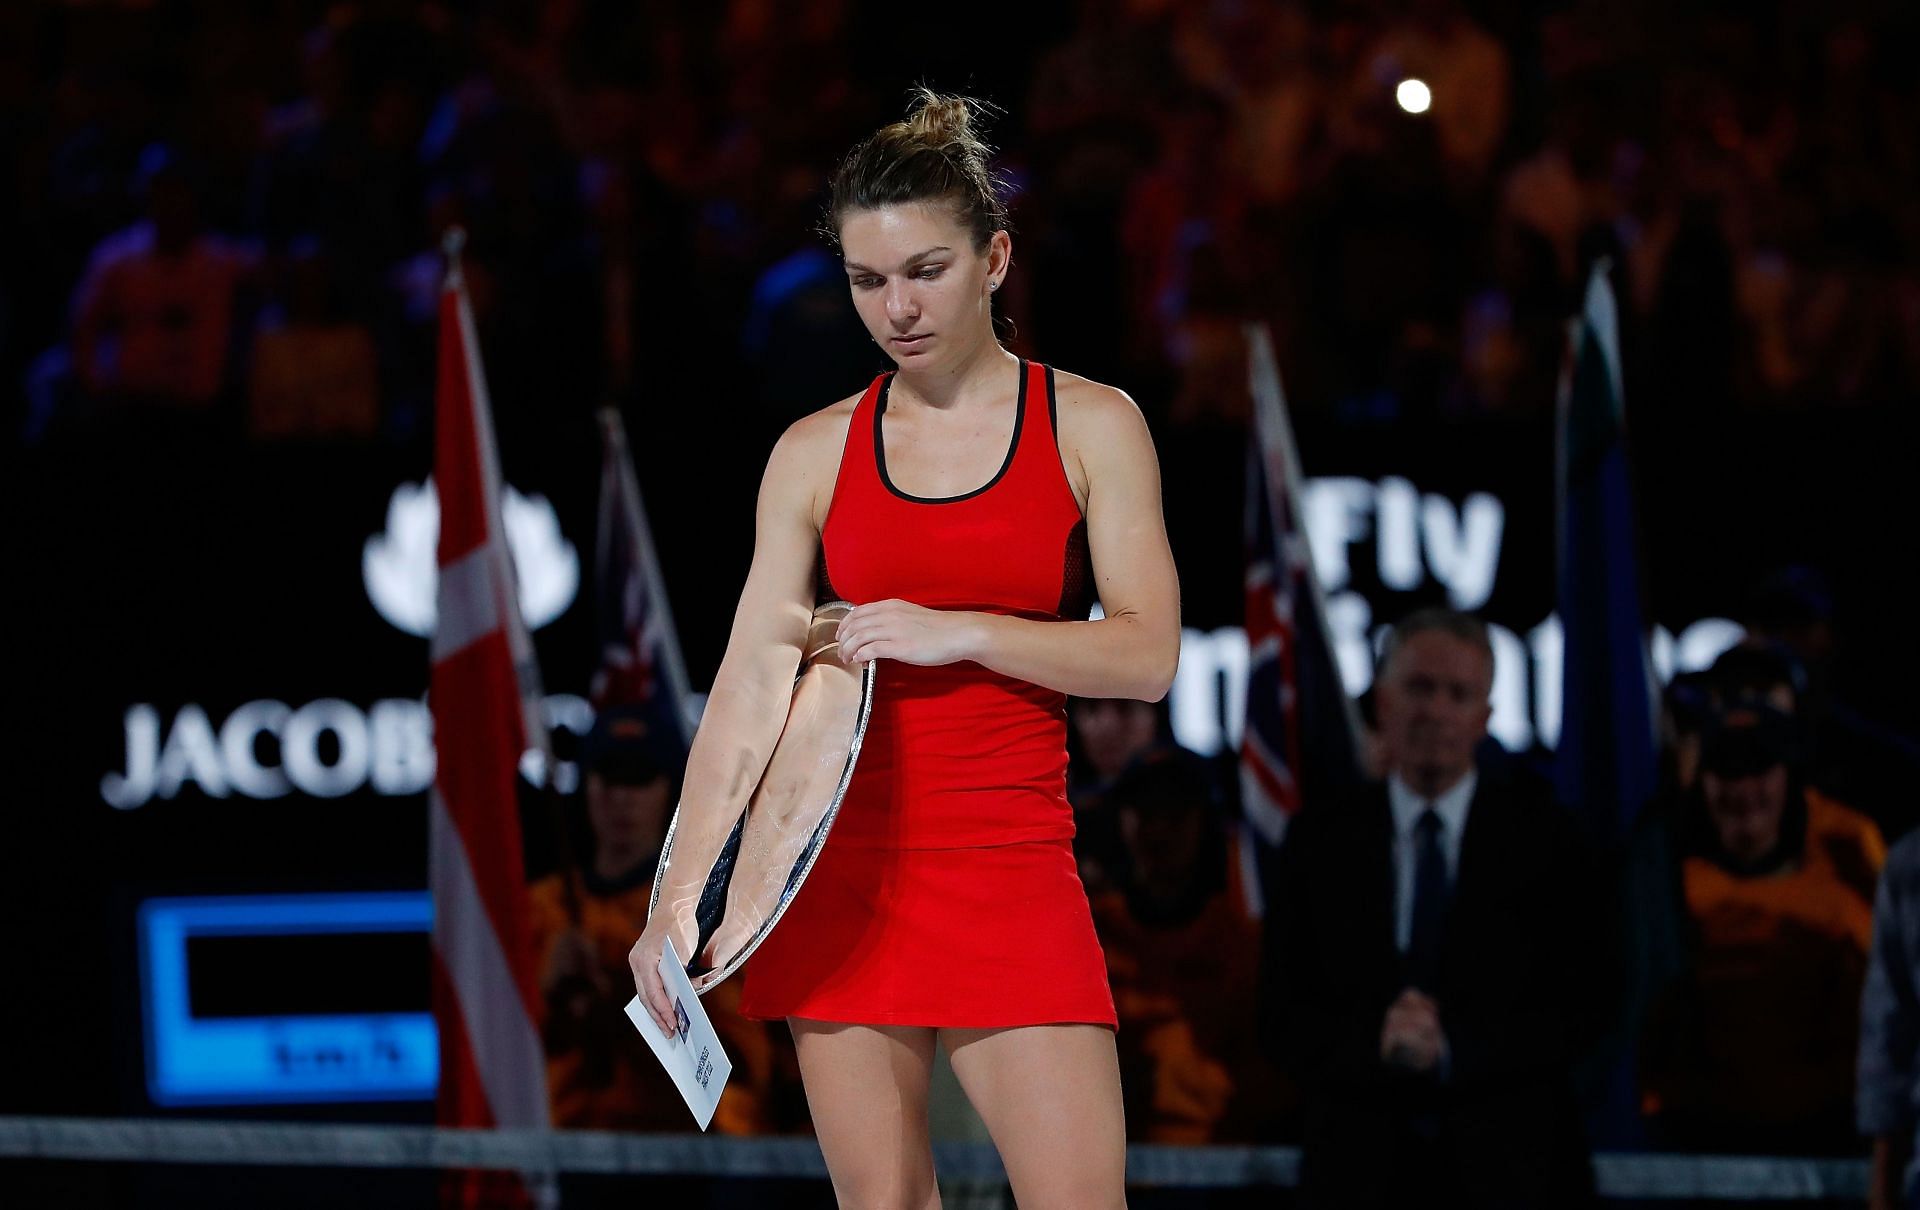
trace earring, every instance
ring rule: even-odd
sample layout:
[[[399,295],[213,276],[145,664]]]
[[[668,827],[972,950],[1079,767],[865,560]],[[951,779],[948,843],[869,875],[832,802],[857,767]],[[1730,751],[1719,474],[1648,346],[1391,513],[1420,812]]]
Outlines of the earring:
[[[1000,282],[996,280],[989,283],[989,292],[997,291]]]

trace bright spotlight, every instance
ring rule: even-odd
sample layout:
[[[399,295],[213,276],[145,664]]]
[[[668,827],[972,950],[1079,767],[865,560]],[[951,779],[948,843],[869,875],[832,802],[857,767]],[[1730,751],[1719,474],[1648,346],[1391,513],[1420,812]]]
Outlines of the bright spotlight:
[[[1403,110],[1410,114],[1423,114],[1431,107],[1431,92],[1427,84],[1416,78],[1407,78],[1398,84],[1395,95],[1398,103]]]

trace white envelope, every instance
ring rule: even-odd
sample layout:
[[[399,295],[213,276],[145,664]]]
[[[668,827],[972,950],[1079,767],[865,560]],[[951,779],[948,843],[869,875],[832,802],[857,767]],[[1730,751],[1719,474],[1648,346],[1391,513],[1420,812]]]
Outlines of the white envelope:
[[[637,994],[626,1006],[626,1013],[657,1056],[676,1085],[703,1132],[709,1126],[731,1070],[731,1064],[685,972],[684,966],[669,941],[662,955],[660,970],[668,995],[673,999],[678,1026],[675,1035],[664,1038],[656,1021]]]

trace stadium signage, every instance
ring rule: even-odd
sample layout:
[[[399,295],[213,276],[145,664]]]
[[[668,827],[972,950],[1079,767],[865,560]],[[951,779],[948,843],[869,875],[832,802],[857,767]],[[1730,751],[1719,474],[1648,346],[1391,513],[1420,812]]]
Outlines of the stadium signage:
[[[182,704],[168,721],[157,705],[136,702],[124,711],[124,765],[100,779],[100,797],[115,809],[132,810],[192,787],[208,797],[272,800],[296,793],[318,798],[338,798],[367,788],[384,797],[420,794],[432,783],[435,767],[431,714],[423,700],[383,699],[366,708],[336,697],[295,706],[273,698],[245,702],[217,724],[201,704]],[[363,544],[361,578],[373,609],[396,629],[426,639],[436,624],[437,542],[441,509],[430,478],[424,483],[402,482],[389,497],[384,529]],[[577,598],[580,581],[579,554],[562,532],[556,510],[545,497],[506,486],[500,511],[518,577],[522,612],[531,631],[559,619]],[[584,732],[591,722],[591,707],[573,695],[554,695],[546,701],[549,724]],[[557,766],[557,785],[574,774],[570,766]]]
[[[1507,506],[1495,495],[1476,491],[1458,502],[1393,475],[1376,480],[1339,476],[1307,479],[1300,504],[1315,571],[1325,595],[1329,639],[1346,690],[1356,698],[1371,686],[1380,639],[1399,611],[1376,613],[1376,601],[1355,586],[1356,570],[1370,560],[1381,590],[1378,596],[1419,593],[1438,585],[1454,608],[1479,611],[1493,598],[1507,527]],[[1492,621],[1489,627],[1496,658],[1489,732],[1511,750],[1557,745],[1561,723],[1563,631],[1558,615],[1550,614],[1523,632]],[[1244,629],[1225,627],[1209,631],[1185,629],[1179,666],[1170,696],[1173,729],[1182,744],[1207,756],[1238,745],[1244,721],[1249,652]],[[1675,673],[1704,668],[1742,636],[1742,628],[1728,619],[1711,617],[1687,623],[1676,632],[1657,625],[1649,633],[1649,657],[1656,680],[1664,685]],[[1550,564],[1537,573],[1552,577]]]
[[[203,705],[182,704],[168,715],[154,703],[134,703],[123,712],[123,765],[100,778],[99,795],[116,810],[131,810],[193,790],[212,798],[340,797],[364,790],[392,798],[420,794],[432,783],[435,766],[431,715],[423,699],[388,698],[363,706],[335,697],[297,705],[265,697],[244,703],[217,721]],[[1303,494],[1304,523],[1327,608],[1329,636],[1346,689],[1356,697],[1371,685],[1379,637],[1392,617],[1375,600],[1439,587],[1454,607],[1479,611],[1493,598],[1507,527],[1507,508],[1497,496],[1477,491],[1457,501],[1392,476],[1374,480],[1340,476],[1308,479]],[[361,573],[371,604],[394,627],[423,637],[432,631],[438,505],[431,483],[400,485],[389,502],[385,530],[365,543]],[[1183,744],[1206,755],[1238,745],[1243,721],[1249,648],[1241,627],[1184,631],[1181,660],[1169,701],[1175,733]],[[1560,729],[1562,630],[1556,615],[1523,629],[1491,624],[1496,660],[1491,733],[1511,749],[1556,745]],[[530,629],[559,618],[578,596],[580,561],[546,498],[508,489],[502,505]],[[1649,634],[1649,655],[1657,680],[1705,666],[1741,636],[1740,627],[1725,618],[1704,618],[1673,631],[1657,626]],[[575,695],[556,694],[545,702],[549,725],[584,733],[591,724],[592,708]],[[578,772],[563,762],[552,773],[557,787],[566,791]],[[1380,590],[1356,585],[1356,570],[1370,565]],[[536,782],[542,773],[531,758],[524,768]]]
[[[437,561],[435,557],[441,511],[432,479],[421,484],[401,483],[390,498],[384,531],[366,540],[362,556],[362,580],[375,611],[393,627],[423,639],[432,635],[436,621]],[[508,484],[502,497],[501,518],[516,572],[522,614],[530,630],[539,630],[561,616],[577,597],[581,576],[579,554],[562,532],[557,511],[542,494],[525,494]]]
[[[295,792],[317,798],[336,798],[367,789],[380,796],[397,797],[423,793],[432,782],[436,765],[430,709],[422,699],[383,699],[366,708],[335,697],[295,706],[270,699],[241,704],[216,725],[202,705],[181,705],[168,721],[157,706],[139,702],[124,712],[125,762],[122,770],[107,773],[99,783],[102,800],[118,810],[133,810],[156,800],[172,800],[189,787],[210,798],[276,799]],[[554,694],[545,699],[547,725],[585,734],[594,716],[590,704],[576,695]],[[566,792],[577,774],[569,763],[555,764],[555,787]],[[522,767],[537,784],[541,774],[539,761],[527,761]]]

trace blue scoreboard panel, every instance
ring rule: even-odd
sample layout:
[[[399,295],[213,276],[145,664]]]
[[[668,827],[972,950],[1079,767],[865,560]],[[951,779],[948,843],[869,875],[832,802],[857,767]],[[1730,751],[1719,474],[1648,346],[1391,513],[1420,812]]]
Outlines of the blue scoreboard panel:
[[[152,1101],[162,1107],[432,1099],[438,1078],[437,1031],[425,1001],[432,909],[427,892],[149,899],[138,911],[147,1084]],[[375,971],[407,971],[412,978],[369,978]]]

